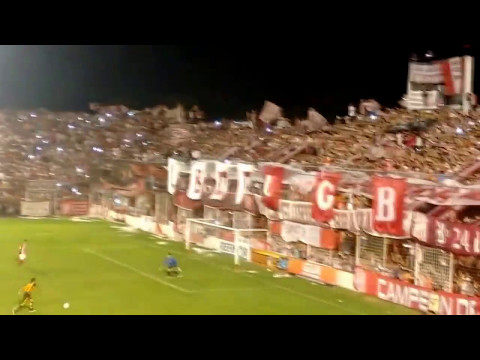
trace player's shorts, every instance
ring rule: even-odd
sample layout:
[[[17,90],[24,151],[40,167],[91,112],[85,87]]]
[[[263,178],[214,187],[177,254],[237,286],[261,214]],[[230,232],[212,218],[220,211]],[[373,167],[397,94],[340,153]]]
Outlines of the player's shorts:
[[[28,301],[32,301],[32,297],[30,293],[24,292],[22,299],[20,303],[22,304]]]
[[[27,256],[24,254],[19,254],[19,260],[24,261],[26,260]]]

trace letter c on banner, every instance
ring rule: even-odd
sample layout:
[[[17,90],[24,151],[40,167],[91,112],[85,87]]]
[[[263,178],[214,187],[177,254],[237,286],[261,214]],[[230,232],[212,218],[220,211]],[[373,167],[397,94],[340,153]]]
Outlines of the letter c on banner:
[[[264,186],[263,191],[265,195],[265,196],[269,197],[273,196],[272,192],[271,191],[271,185],[273,181],[274,177],[271,175],[266,175],[265,178]]]

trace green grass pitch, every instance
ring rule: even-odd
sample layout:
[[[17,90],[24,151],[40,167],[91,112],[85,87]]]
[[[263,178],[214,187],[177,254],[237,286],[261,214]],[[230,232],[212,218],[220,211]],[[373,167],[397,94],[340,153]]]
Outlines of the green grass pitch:
[[[38,285],[34,298],[37,311],[34,315],[56,315],[179,314],[337,314],[341,315],[362,314],[416,314],[411,310],[343,289],[313,284],[305,280],[296,278],[274,278],[272,274],[264,269],[251,264],[241,264],[242,272],[235,272],[232,256],[217,254],[201,254],[185,250],[183,244],[175,243],[156,244],[161,240],[149,234],[138,232],[130,233],[120,230],[122,225],[98,221],[86,223],[52,219],[46,220],[2,219],[0,223],[0,314],[9,315],[19,300],[18,291],[32,277],[36,277]],[[160,268],[169,250],[176,256],[185,275],[181,278],[168,278]],[[17,263],[18,246],[24,238],[28,240],[27,262],[20,267]],[[62,305],[70,302],[70,308],[66,311]],[[25,309],[20,314],[31,315]]]

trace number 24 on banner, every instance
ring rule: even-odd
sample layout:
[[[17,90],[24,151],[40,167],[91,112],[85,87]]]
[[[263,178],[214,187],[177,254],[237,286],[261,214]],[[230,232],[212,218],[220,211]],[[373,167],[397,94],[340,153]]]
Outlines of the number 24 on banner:
[[[319,222],[327,222],[333,219],[334,215],[335,196],[338,184],[341,178],[341,174],[337,173],[319,173],[317,176],[317,180],[313,191],[312,212],[312,217]]]

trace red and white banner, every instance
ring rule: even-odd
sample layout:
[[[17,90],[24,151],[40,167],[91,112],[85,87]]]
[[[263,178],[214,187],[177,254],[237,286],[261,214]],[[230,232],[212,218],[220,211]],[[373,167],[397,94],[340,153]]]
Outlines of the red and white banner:
[[[230,165],[224,163],[224,162],[216,161],[215,180],[215,187],[211,195],[210,194],[210,199],[217,200],[223,200],[226,195],[228,191],[228,187],[229,183],[228,178],[228,172]]]
[[[190,176],[189,187],[187,193],[188,198],[195,200],[200,200],[202,196],[202,191],[204,182],[206,175],[206,163],[204,162],[196,161],[192,163]]]
[[[321,223],[327,222],[333,219],[334,215],[335,196],[337,191],[337,187],[341,178],[341,174],[337,173],[322,173],[317,174],[317,181],[314,188],[312,203],[312,218]]]
[[[267,101],[265,101],[264,106],[259,116],[260,120],[266,123],[270,123],[275,120],[276,120],[281,117],[282,113],[281,112],[281,108],[275,104],[271,102]]]
[[[377,297],[381,299],[423,312],[432,311],[440,315],[480,315],[480,298],[432,290],[413,285],[409,283],[381,275],[377,273],[360,268],[357,268],[355,272],[354,283],[356,290],[363,293]]]
[[[237,166],[237,190],[235,199],[235,203],[238,204],[242,203],[245,195],[249,193],[248,190],[252,180],[252,175],[255,168],[252,164],[239,163]]]
[[[65,200],[61,202],[60,207],[61,214],[67,216],[81,216],[88,215],[89,211],[89,202],[87,201]]]
[[[389,235],[398,236],[404,236],[403,221],[404,199],[406,191],[406,183],[405,179],[398,179],[374,176],[372,180],[374,193],[373,202],[373,227],[376,232]]]
[[[438,247],[459,255],[476,256],[480,255],[480,228],[476,225],[470,225],[439,220],[431,217],[428,220],[428,226],[426,239],[419,238],[420,241],[425,240],[431,246]]]
[[[283,179],[284,175],[284,169],[281,167],[272,166],[268,166],[264,168],[265,180],[264,178],[263,194],[262,203],[268,208],[273,210],[278,211],[282,188]]]
[[[449,96],[462,93],[463,89],[462,82],[465,71],[464,70],[463,58],[455,57],[446,60],[430,63],[421,64],[419,63],[410,63],[409,68],[409,81],[424,84],[445,84],[445,95]]]

